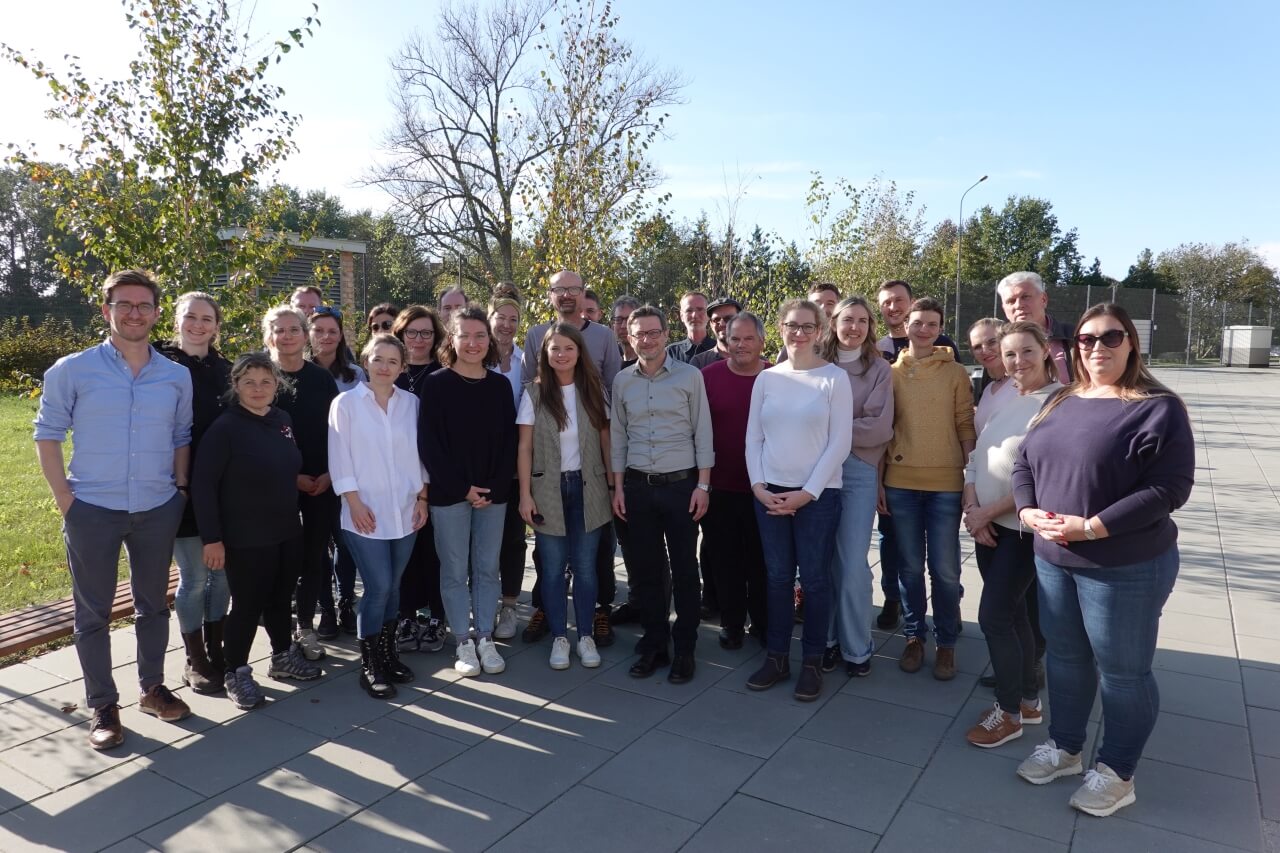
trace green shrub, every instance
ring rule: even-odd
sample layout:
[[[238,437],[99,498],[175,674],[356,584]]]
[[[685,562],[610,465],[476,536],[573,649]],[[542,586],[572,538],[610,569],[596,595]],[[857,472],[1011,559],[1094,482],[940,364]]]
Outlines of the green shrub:
[[[31,396],[38,395],[45,372],[56,360],[67,354],[81,350],[98,342],[98,337],[86,330],[77,328],[67,319],[46,318],[40,325],[32,325],[29,317],[0,319],[0,392],[25,394]]]

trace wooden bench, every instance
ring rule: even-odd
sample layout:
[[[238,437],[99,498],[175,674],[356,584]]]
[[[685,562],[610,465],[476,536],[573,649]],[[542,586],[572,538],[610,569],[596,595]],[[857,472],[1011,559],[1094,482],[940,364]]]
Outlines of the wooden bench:
[[[74,602],[71,597],[47,604],[34,606],[0,616],[0,659],[71,635],[74,629]],[[113,621],[132,615],[134,611],[130,582],[126,579],[117,586],[109,618]],[[172,604],[178,584],[178,570],[175,564],[171,569],[166,594],[167,603]]]

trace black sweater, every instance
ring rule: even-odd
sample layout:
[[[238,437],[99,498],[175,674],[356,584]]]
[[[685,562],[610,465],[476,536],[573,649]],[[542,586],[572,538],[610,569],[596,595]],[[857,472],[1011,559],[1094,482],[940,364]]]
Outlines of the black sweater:
[[[418,440],[420,456],[430,475],[429,504],[439,506],[462,502],[472,485],[490,489],[488,497],[493,503],[506,503],[511,497],[512,482],[516,473],[517,432],[515,422],[516,414],[510,382],[499,373],[487,370],[480,380],[465,379],[452,370],[442,369],[424,379],[419,418]]]
[[[275,404],[290,415],[297,444],[302,454],[302,473],[313,477],[328,472],[328,415],[331,402],[338,394],[336,382],[328,371],[311,362],[304,362],[300,371],[284,373],[294,384],[293,391],[280,390]]]
[[[289,415],[275,406],[262,417],[235,404],[213,423],[205,433],[192,482],[192,500],[202,541],[206,544],[222,541],[228,546],[246,548],[277,544],[298,535],[301,530],[297,505],[297,479],[302,463],[302,455],[295,442]]]
[[[170,360],[187,367],[191,375],[193,394],[193,419],[190,448],[192,472],[199,443],[204,433],[225,408],[221,397],[228,390],[231,363],[212,347],[204,358],[197,358],[186,353],[178,346],[170,342],[161,342],[154,345],[155,349]],[[198,535],[193,502],[187,501],[177,537],[190,537]]]

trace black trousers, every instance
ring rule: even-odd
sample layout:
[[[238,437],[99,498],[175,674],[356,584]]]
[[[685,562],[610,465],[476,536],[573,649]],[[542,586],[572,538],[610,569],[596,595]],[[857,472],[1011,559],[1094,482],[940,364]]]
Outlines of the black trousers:
[[[318,496],[299,494],[299,507],[303,527],[301,556],[295,567],[298,582],[297,595],[297,616],[299,626],[305,628],[313,625],[318,602],[323,586],[331,584],[332,565],[329,554],[329,544],[335,530],[335,504],[338,498],[330,489]]]
[[[445,611],[440,589],[440,561],[435,548],[433,522],[430,515],[425,525],[419,529],[409,560],[401,577],[399,611],[401,618],[411,618],[415,612],[423,608],[429,608],[433,617],[445,621]]]
[[[512,498],[507,501],[502,540],[499,555],[499,571],[502,597],[517,598],[521,590],[525,568],[526,538],[526,525],[519,513],[519,488],[517,483],[513,485]]]
[[[708,554],[715,569],[721,626],[732,631],[744,631],[747,615],[763,637],[767,624],[765,587],[766,583],[764,559],[754,507],[755,498],[751,494],[717,490],[710,498],[708,511],[702,521],[704,553]]]
[[[653,485],[628,477],[624,483],[626,508],[632,559],[628,566],[631,584],[640,608],[644,634],[637,644],[637,653],[664,653],[671,639],[676,654],[693,654],[700,617],[700,588],[697,555],[697,525],[688,509],[697,478],[691,476],[673,483]],[[670,626],[667,602],[664,596],[663,572],[668,556],[670,561],[671,588],[676,614],[674,627]]]
[[[612,605],[616,597],[617,588],[614,561],[617,544],[613,524],[607,524],[602,527],[596,554],[597,598],[597,606],[608,607]],[[532,589],[531,600],[534,608],[542,609],[542,569],[539,551],[536,545],[533,551],[533,560],[535,568],[535,581]],[[503,594],[507,596],[505,575],[503,581]]]
[[[260,620],[268,635],[273,653],[287,652],[292,641],[290,603],[297,580],[295,572],[303,553],[304,537],[300,534],[284,542],[262,547],[239,548],[227,546],[225,571],[231,595],[231,608],[224,621],[224,655],[228,672],[247,664],[251,645]]]
[[[996,697],[1002,709],[1008,713],[1018,713],[1021,700],[1036,698],[1038,690],[1035,670],[1036,643],[1028,613],[1027,598],[1036,574],[1032,535],[993,525],[996,535],[995,548],[975,543],[975,558],[984,583],[979,612],[979,623],[987,642],[997,683]]]

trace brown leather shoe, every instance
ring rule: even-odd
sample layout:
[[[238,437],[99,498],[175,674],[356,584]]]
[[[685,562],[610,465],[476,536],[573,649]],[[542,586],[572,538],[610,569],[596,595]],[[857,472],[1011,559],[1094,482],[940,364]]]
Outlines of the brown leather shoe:
[[[139,709],[142,713],[150,714],[165,722],[177,722],[191,715],[190,707],[162,684],[157,684],[140,694]]]
[[[95,709],[91,721],[88,740],[91,747],[96,750],[105,750],[113,748],[123,743],[124,739],[124,732],[121,724],[118,705],[112,704]]]
[[[941,681],[948,681],[953,679],[956,673],[955,656],[955,649],[938,647],[936,651],[933,673],[934,678]]]
[[[898,665],[903,672],[913,673],[918,672],[923,665],[924,653],[924,644],[920,638],[914,637],[908,639]]]

